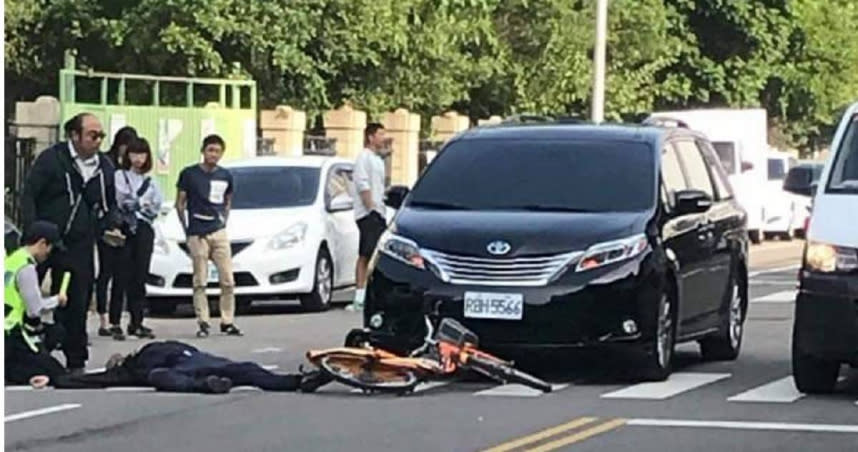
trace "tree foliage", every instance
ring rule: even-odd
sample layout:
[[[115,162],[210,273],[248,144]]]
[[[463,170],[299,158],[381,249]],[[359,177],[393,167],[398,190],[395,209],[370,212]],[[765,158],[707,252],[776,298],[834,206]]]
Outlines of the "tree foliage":
[[[6,64],[7,112],[14,101],[57,92],[57,78],[65,49],[75,49],[79,66],[103,71],[219,77],[231,74],[237,61],[245,75],[257,79],[261,105],[289,104],[315,113],[348,102],[376,114],[402,106],[427,116],[452,108],[476,118],[519,112],[561,113],[586,116],[591,97],[595,6],[592,0],[113,0],[6,0]],[[858,7],[853,0],[771,0],[749,1],[705,0],[610,0],[606,93],[606,115],[613,120],[636,118],[652,109],[709,106],[766,107],[778,131],[791,145],[812,146],[828,134],[840,110],[858,94],[858,44],[853,35],[858,26]]]

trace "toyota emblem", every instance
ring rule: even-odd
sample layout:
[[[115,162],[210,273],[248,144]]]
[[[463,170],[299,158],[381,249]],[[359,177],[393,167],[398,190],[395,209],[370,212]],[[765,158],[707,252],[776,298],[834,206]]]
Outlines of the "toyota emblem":
[[[498,240],[490,242],[487,246],[487,250],[490,254],[495,255],[504,255],[510,252],[511,248],[511,245],[505,241]]]

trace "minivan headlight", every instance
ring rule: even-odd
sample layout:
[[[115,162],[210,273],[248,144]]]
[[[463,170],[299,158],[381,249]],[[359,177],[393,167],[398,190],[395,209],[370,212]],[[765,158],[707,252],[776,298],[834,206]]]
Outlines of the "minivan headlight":
[[[303,222],[299,222],[272,237],[268,245],[270,249],[279,250],[289,248],[298,244],[303,241],[307,231],[307,224]]]
[[[588,248],[584,255],[578,262],[576,269],[577,272],[587,271],[636,257],[646,251],[649,247],[649,243],[645,234],[639,234],[622,239],[599,243]]]
[[[808,242],[805,252],[804,260],[806,269],[817,272],[827,273],[840,272],[849,272],[858,270],[858,250],[851,248],[837,246],[816,242]]]
[[[416,242],[393,233],[388,230],[382,236],[379,241],[378,251],[386,255],[413,267],[423,270],[426,269],[425,261]]]

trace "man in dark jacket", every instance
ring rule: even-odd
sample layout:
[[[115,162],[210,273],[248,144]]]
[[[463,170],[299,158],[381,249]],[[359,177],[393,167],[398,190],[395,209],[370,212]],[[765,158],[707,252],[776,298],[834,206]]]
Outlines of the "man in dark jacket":
[[[48,383],[57,388],[66,389],[93,388],[124,386],[150,386],[162,391],[214,393],[224,393],[229,391],[233,385],[243,385],[254,386],[267,391],[297,391],[305,375],[300,374],[277,374],[267,370],[253,362],[237,362],[199,350],[191,345],[176,341],[154,341],[146,344],[135,353],[124,356],[116,354],[108,360],[105,371],[98,373],[74,376],[61,376]]]
[[[42,220],[57,224],[67,249],[53,254],[39,269],[39,279],[43,279],[48,269],[52,271],[52,293],[58,292],[63,272],[70,272],[71,280],[67,294],[68,304],[56,312],[57,322],[66,330],[62,348],[66,358],[66,366],[73,373],[82,373],[88,357],[86,325],[87,310],[92,293],[94,277],[94,247],[96,238],[104,229],[116,227],[116,205],[114,187],[114,166],[98,150],[105,135],[98,119],[93,114],[83,113],[75,116],[65,123],[64,128],[68,141],[59,143],[41,152],[36,159],[26,182],[22,199],[23,230],[36,221]]]

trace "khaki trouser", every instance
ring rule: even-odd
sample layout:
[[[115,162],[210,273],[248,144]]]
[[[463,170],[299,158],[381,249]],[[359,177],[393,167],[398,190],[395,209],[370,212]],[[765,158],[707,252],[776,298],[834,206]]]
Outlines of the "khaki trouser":
[[[205,292],[208,280],[208,261],[212,260],[219,273],[221,323],[227,325],[232,324],[235,304],[234,291],[235,284],[233,275],[231,250],[229,241],[225,229],[221,229],[213,233],[201,236],[192,236],[188,238],[188,246],[191,254],[193,265],[193,298],[195,311],[198,322],[204,322],[209,323],[210,317],[208,300]]]

